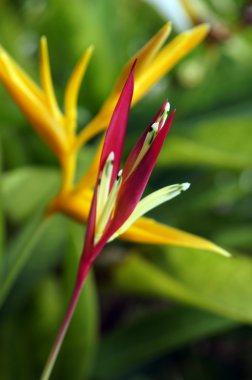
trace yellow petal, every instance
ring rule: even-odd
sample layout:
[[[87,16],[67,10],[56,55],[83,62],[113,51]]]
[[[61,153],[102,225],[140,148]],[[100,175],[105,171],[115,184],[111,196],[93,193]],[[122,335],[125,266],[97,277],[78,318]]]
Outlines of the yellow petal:
[[[36,95],[26,84],[22,76],[19,76],[19,71],[16,71],[12,64],[10,62],[7,55],[2,52],[1,55],[1,62],[2,70],[4,70],[4,75],[2,76],[2,80],[5,86],[17,104],[31,124],[38,133],[48,144],[58,157],[62,157],[67,146],[67,142],[64,135],[60,130],[55,122],[51,117],[44,105]]]
[[[41,90],[33,80],[22,70],[19,66],[8,54],[3,48],[4,47],[0,47],[0,76],[4,75],[4,71],[3,67],[1,70],[1,64],[2,58],[3,56],[6,61],[6,59],[8,60],[8,64],[16,74],[23,83],[25,87],[27,87],[32,94],[38,99],[42,102],[44,102],[45,98],[43,93]],[[3,79],[4,81],[8,80],[8,77],[5,76]]]
[[[184,247],[208,250],[225,256],[230,257],[229,253],[220,247],[213,243],[205,239],[169,226],[160,223],[148,218],[141,218],[135,222],[131,228],[124,233],[121,237],[126,240],[148,244],[168,245]]]
[[[138,61],[136,66],[135,85],[132,105],[136,104],[150,89],[157,82],[168,72],[187,54],[202,41],[209,31],[209,25],[203,24],[181,34],[174,39],[157,54],[157,52],[170,32],[170,24],[166,24],[158,33],[139,53]],[[96,116],[83,130],[79,135],[77,143],[79,147],[93,137],[105,129],[108,125],[119,95],[124,80],[129,69],[137,54],[130,61],[124,69],[113,91]],[[139,65],[139,71],[137,68]]]
[[[122,88],[134,61],[137,57],[137,63],[135,69],[135,78],[140,77],[144,71],[146,67],[153,59],[169,35],[171,30],[171,23],[168,23],[163,26],[153,38],[138,52],[131,58],[124,68],[111,94],[104,104],[99,112],[96,116],[82,131],[79,136],[78,145],[80,146],[103,130],[108,126],[113,111],[117,101]]]
[[[179,35],[161,50],[147,70],[145,70],[144,74],[137,80],[135,84],[135,88],[133,100],[133,104],[139,101],[150,89],[157,82],[169,71],[187,54],[203,40],[207,34],[209,30],[209,26],[205,23],[194,28]]]
[[[44,91],[46,96],[47,104],[52,113],[57,119],[62,120],[62,114],[58,106],[52,82],[50,66],[48,50],[47,42],[46,37],[42,37],[41,39],[40,48],[40,65],[41,77],[42,87]]]
[[[112,98],[115,97],[117,98],[119,93],[120,93],[125,82],[128,76],[134,62],[137,58],[137,61],[134,72],[135,80],[136,80],[141,76],[145,69],[151,62],[154,58],[170,34],[171,32],[171,23],[169,22],[163,26],[153,38],[140,50],[133,56],[125,66],[117,82],[111,95]]]
[[[68,82],[66,90],[64,102],[65,106],[65,110],[67,127],[71,132],[76,128],[77,112],[77,100],[80,87],[82,79],[85,74],[88,64],[93,52],[93,46],[90,46],[85,52],[80,60],[76,66]]]
[[[88,216],[91,203],[93,195],[93,193],[90,189],[86,189],[80,193],[76,194],[76,192],[72,192],[67,194],[63,194],[63,196],[58,196],[48,205],[47,210],[48,215],[58,212],[60,212],[69,216],[74,219],[83,224],[86,223]]]

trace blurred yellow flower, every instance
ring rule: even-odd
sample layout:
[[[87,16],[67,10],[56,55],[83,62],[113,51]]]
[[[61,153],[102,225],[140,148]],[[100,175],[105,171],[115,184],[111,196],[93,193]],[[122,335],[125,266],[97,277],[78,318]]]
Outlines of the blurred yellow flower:
[[[208,25],[203,24],[180,34],[169,43],[162,48],[171,31],[171,24],[167,23],[142,49],[131,58],[124,68],[113,90],[97,114],[79,134],[76,133],[77,125],[77,101],[79,88],[93,51],[92,46],[87,49],[76,66],[67,84],[64,99],[64,114],[60,109],[56,101],[51,75],[47,43],[46,38],[42,37],[40,47],[40,65],[41,87],[36,84],[16,63],[1,46],[0,51],[0,79],[33,128],[48,145],[57,157],[62,169],[62,181],[61,188],[58,194],[48,207],[47,213],[62,212],[85,224],[87,219],[92,197],[92,190],[97,172],[101,148],[99,148],[91,166],[78,182],[74,184],[78,151],[86,142],[107,128],[113,111],[120,93],[134,61],[137,56],[137,63],[135,69],[135,90],[132,105],[136,104],[151,88],[158,81],[170,70],[189,52],[202,41],[208,32]],[[158,244],[166,244],[212,250],[218,253],[227,254],[223,249],[204,239],[157,222],[147,218],[141,218],[121,237],[131,241]]]

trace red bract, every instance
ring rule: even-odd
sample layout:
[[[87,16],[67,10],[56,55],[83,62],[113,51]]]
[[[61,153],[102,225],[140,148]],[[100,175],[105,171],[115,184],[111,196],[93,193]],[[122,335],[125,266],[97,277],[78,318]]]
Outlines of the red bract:
[[[144,191],[167,134],[171,125],[174,115],[174,111],[166,122],[168,112],[170,107],[168,101],[166,101],[149,126],[144,132],[133,148],[126,161],[124,172],[120,171],[121,158],[127,123],[130,106],[133,94],[134,80],[134,67],[133,67],[125,84],[113,114],[105,137],[104,144],[101,156],[97,179],[87,225],[86,238],[81,260],[78,277],[80,282],[82,282],[86,272],[86,267],[90,265],[108,241],[119,234],[119,230],[130,217],[137,206]]]

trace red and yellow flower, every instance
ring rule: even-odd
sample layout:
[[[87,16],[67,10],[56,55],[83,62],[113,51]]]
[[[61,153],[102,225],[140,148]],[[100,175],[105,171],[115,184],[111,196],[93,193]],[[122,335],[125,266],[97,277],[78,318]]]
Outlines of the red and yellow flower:
[[[36,84],[17,64],[4,49],[0,47],[0,79],[33,128],[46,143],[56,156],[60,164],[62,172],[62,181],[60,191],[50,203],[47,210],[48,214],[60,212],[74,218],[82,223],[86,223],[92,198],[96,175],[100,159],[101,147],[99,149],[90,167],[77,183],[74,182],[78,152],[89,140],[107,128],[124,83],[137,56],[137,63],[135,69],[135,89],[131,105],[135,104],[150,90],[152,86],[170,70],[189,52],[203,40],[208,31],[208,26],[203,24],[179,35],[166,45],[162,47],[171,30],[171,26],[169,22],[136,54],[132,57],[123,70],[113,90],[97,114],[80,133],[77,133],[77,102],[80,85],[93,51],[92,47],[87,49],[76,66],[67,84],[64,100],[64,113],[59,107],[56,99],[51,76],[47,43],[45,37],[41,38],[40,60],[41,88]],[[145,217],[141,217],[132,224],[129,229],[121,234],[121,238],[132,241],[153,244],[173,245],[206,249],[220,253],[226,253],[221,248],[207,240],[160,223]]]

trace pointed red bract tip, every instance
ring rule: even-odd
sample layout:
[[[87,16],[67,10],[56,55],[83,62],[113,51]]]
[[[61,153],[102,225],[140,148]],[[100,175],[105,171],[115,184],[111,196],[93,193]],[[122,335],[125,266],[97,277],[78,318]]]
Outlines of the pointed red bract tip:
[[[123,144],[124,142],[127,124],[130,107],[133,95],[134,85],[134,69],[136,62],[136,60],[133,65],[128,78],[124,86],[114,111],[105,137],[103,149],[102,151],[99,169],[99,174],[101,170],[102,170],[108,156],[112,152],[114,152],[114,159],[113,170],[111,178],[111,185],[115,179],[120,168],[120,164],[122,152]]]

